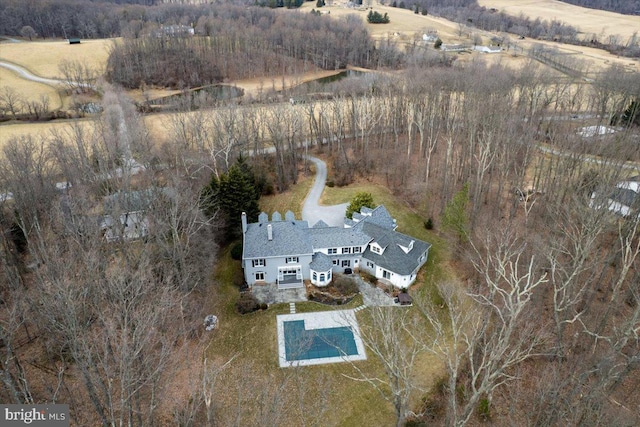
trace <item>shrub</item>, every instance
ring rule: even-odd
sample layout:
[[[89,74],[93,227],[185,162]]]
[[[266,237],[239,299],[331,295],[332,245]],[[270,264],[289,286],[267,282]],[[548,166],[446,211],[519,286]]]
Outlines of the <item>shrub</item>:
[[[253,312],[259,309],[260,305],[255,297],[250,293],[243,293],[240,297],[236,304],[237,311],[241,314],[245,314]]]
[[[236,260],[240,260],[242,259],[243,247],[242,242],[238,242],[232,246],[230,253],[232,259]]]
[[[424,225],[425,229],[430,230],[432,230],[434,227],[433,221],[431,217],[429,217],[424,223]]]
[[[434,48],[439,50],[442,45],[442,40],[439,38],[437,38],[434,44]]]
[[[335,183],[332,179],[331,181],[327,181],[326,184],[328,187],[333,188],[335,185]]]
[[[375,285],[377,281],[376,277],[373,275],[363,271],[362,272],[361,270],[360,275],[362,278],[364,280],[373,285]]]
[[[357,293],[358,289],[357,285],[353,279],[346,277],[340,277],[334,281],[334,287],[340,294],[345,295],[351,295]]]
[[[387,13],[383,15],[376,11],[371,10],[367,16],[367,20],[368,22],[373,24],[382,23],[388,23],[391,21],[390,20]]]
[[[260,305],[260,309],[262,310],[266,310],[268,309],[268,305],[265,303],[261,303]]]
[[[490,415],[490,405],[489,400],[485,397],[480,400],[478,408],[478,414],[481,420],[483,421],[487,421],[491,418]]]

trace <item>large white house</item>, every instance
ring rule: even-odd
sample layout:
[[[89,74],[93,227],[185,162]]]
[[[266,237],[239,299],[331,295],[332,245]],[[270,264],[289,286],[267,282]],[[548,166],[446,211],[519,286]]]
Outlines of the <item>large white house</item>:
[[[418,271],[427,260],[430,244],[396,231],[396,222],[382,204],[375,209],[363,208],[360,213],[355,213],[352,220],[346,219],[344,227],[330,227],[321,220],[310,228],[307,221],[296,220],[292,212],[287,212],[284,218],[277,212],[273,214],[270,221],[266,213],[259,214],[258,223],[247,223],[246,215],[242,214],[243,244],[242,264],[246,283],[251,286],[263,283],[276,283],[279,289],[304,287],[304,279],[317,286],[326,286],[332,281],[334,273],[362,270],[399,288],[407,288],[415,281]]]

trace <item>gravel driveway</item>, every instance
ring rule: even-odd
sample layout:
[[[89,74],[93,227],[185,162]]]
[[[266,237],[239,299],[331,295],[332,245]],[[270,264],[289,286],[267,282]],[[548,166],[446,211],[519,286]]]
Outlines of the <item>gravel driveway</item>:
[[[304,156],[316,165],[316,177],[313,185],[304,203],[302,210],[302,219],[308,221],[310,228],[320,220],[331,226],[336,226],[341,227],[344,223],[345,213],[348,203],[330,206],[323,206],[319,205],[319,200],[326,184],[327,170],[325,162],[317,158],[309,156]]]

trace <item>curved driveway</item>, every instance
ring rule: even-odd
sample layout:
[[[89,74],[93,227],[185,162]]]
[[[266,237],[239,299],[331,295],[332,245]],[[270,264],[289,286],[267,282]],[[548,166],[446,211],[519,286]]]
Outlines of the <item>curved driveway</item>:
[[[50,79],[37,76],[33,74],[26,69],[20,66],[2,61],[0,61],[0,66],[8,69],[16,73],[21,77],[28,80],[49,85],[54,85],[65,84],[65,82],[60,80],[54,79]]]
[[[304,203],[302,210],[302,219],[308,222],[311,227],[321,220],[331,226],[342,226],[344,222],[345,213],[348,203],[330,206],[320,206],[319,200],[326,184],[327,170],[325,162],[317,158],[309,156],[303,156],[307,159],[313,162],[316,167],[316,177],[313,185]]]
[[[63,80],[55,79],[44,78],[33,74],[28,70],[18,65],[2,61],[0,61],[0,66],[10,70],[16,73],[23,78],[34,82],[41,83],[54,86],[59,85],[68,85],[67,81]],[[93,88],[93,86],[89,84],[82,83],[78,86]]]

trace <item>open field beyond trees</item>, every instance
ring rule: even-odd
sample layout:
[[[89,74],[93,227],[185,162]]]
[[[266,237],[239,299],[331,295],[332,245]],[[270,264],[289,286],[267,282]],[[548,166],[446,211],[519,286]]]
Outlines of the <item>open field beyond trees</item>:
[[[91,67],[103,71],[109,55],[109,51],[115,39],[84,40],[79,44],[71,44],[66,40],[27,41],[18,43],[2,43],[0,50],[0,60],[14,63],[22,66],[38,76],[57,79],[64,78],[59,69],[60,64],[64,61],[79,61],[85,63]]]
[[[567,23],[575,27],[582,33],[588,35],[592,34],[606,38],[612,36],[621,38],[624,43],[640,30],[640,16],[626,15],[600,10],[581,7],[555,0],[478,0],[479,5],[489,8],[494,8],[502,12],[515,16],[522,14],[533,19],[555,20]]]

